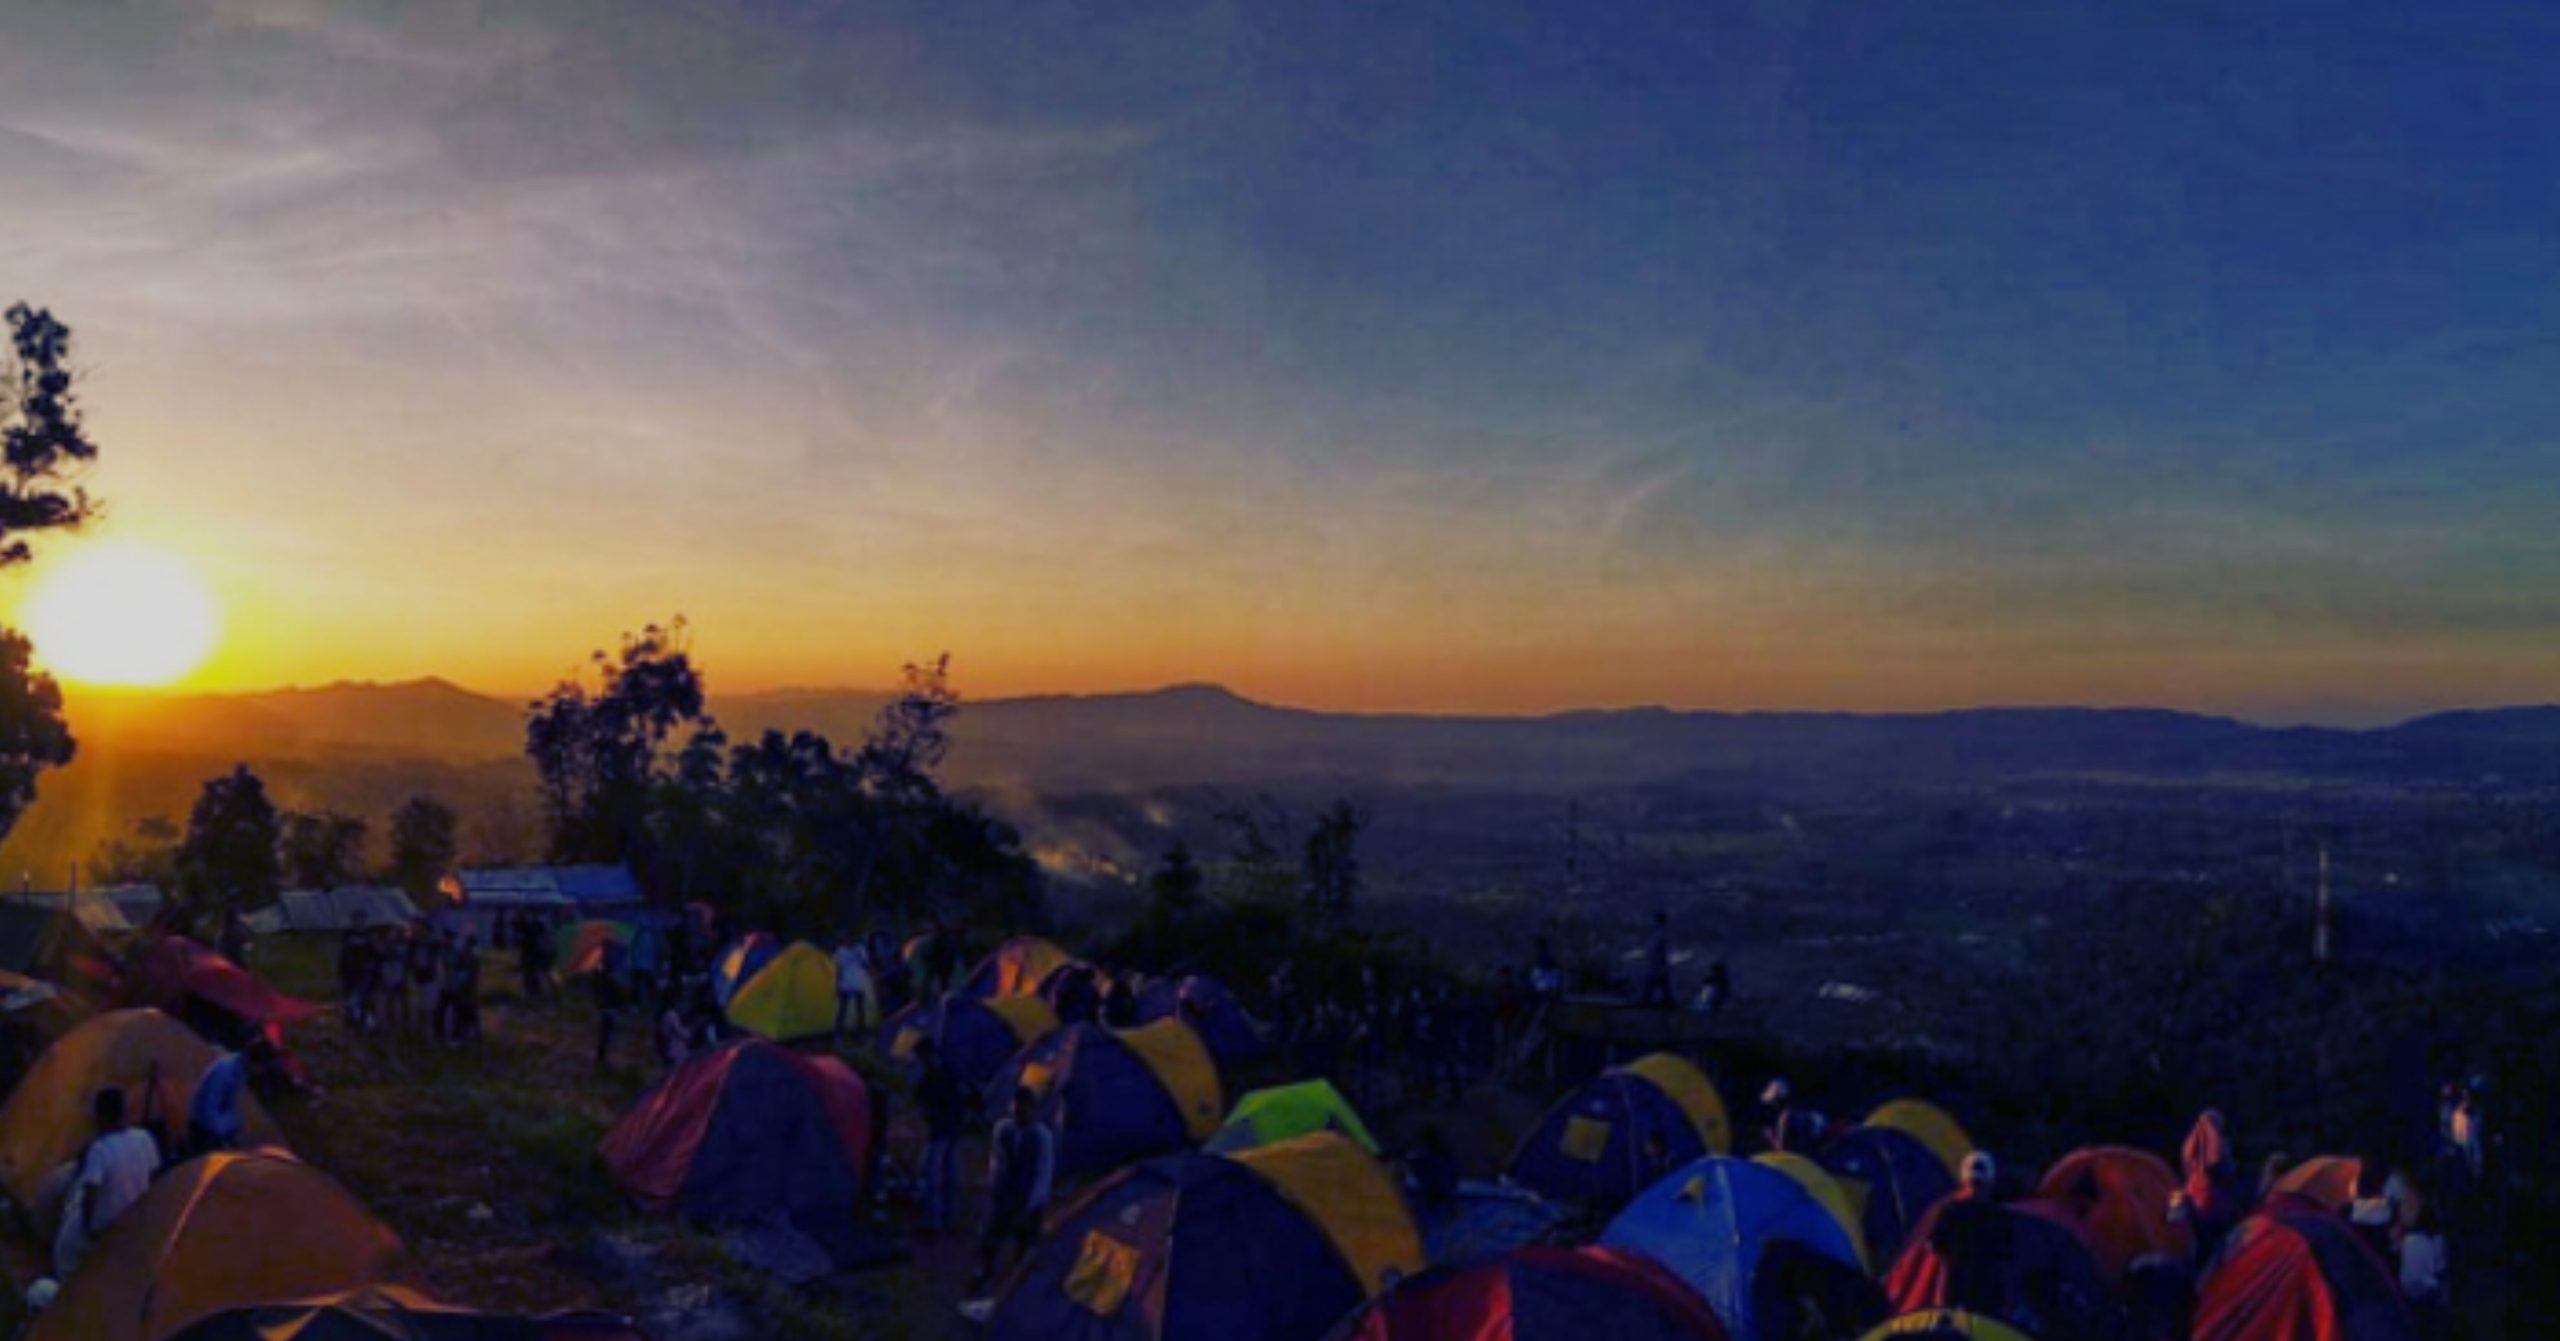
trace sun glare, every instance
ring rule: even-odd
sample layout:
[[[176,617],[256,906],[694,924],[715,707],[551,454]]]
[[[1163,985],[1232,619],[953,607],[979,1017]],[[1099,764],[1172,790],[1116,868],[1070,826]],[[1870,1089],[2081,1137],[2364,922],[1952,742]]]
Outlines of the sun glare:
[[[170,684],[199,667],[212,652],[219,633],[219,615],[210,593],[183,561],[161,550],[120,543],[85,548],[61,555],[55,564],[37,559],[36,584],[21,612],[37,663],[70,680],[97,685],[153,686]]]

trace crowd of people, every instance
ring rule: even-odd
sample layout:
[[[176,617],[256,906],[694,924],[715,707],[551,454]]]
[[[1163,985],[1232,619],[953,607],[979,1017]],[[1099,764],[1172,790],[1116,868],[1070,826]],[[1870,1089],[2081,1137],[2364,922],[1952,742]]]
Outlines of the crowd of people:
[[[396,1045],[405,1038],[420,1037],[448,1048],[471,1046],[481,1038],[479,994],[481,959],[476,934],[417,919],[378,927],[357,924],[341,937],[336,973],[344,1021],[358,1035],[385,1045]]]

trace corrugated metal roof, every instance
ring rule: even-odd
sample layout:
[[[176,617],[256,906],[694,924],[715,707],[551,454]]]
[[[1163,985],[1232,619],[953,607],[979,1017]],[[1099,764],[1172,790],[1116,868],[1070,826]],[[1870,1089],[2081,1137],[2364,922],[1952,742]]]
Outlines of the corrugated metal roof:
[[[640,903],[640,891],[627,868],[613,865],[576,865],[485,868],[467,868],[457,872],[454,881],[465,902],[498,905],[573,904],[598,907]]]

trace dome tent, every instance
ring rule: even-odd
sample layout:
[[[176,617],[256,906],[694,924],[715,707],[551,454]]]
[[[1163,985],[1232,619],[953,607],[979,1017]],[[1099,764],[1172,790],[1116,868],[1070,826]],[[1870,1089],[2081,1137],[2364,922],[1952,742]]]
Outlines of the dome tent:
[[[782,943],[768,933],[757,932],[748,934],[722,951],[715,961],[711,979],[716,1002],[725,1008],[736,993],[782,950]]]
[[[1336,1329],[1332,1341],[1435,1341],[1452,1336],[1487,1341],[1724,1341],[1727,1332],[1707,1305],[1688,1285],[1641,1253],[1587,1245],[1579,1248],[1527,1247],[1458,1266],[1435,1269],[1398,1285]]]
[[[165,1173],[109,1228],[25,1334],[27,1341],[160,1341],[214,1311],[269,1301],[303,1298],[397,1281],[403,1270],[404,1251],[397,1237],[331,1178],[281,1152],[208,1155]]]
[[[1645,1148],[1650,1138],[1661,1137],[1667,1167],[1677,1168],[1706,1155],[1730,1150],[1730,1129],[1723,1103],[1711,1083],[1693,1064],[1668,1053],[1655,1053],[1598,1075],[1550,1108],[1523,1138],[1509,1165],[1511,1179],[1550,1200],[1619,1206],[1641,1191],[1647,1176]]]
[[[2094,1252],[2069,1215],[2050,1204],[2032,1200],[2010,1203],[1950,1196],[1924,1215],[1886,1278],[1886,1293],[1899,1312],[1953,1308],[1996,1317],[2020,1326],[2032,1326],[2042,1341],[2101,1341],[2114,1335],[2118,1311]]]
[[[0,1110],[0,1181],[23,1206],[36,1207],[44,1184],[57,1167],[77,1157],[95,1134],[90,1105],[97,1091],[114,1086],[126,1092],[128,1115],[137,1123],[161,1122],[171,1138],[181,1136],[194,1089],[219,1051],[169,1015],[153,1009],[125,1009],[93,1016],[53,1043],[26,1073]],[[253,1094],[244,1089],[240,1101],[244,1145],[281,1147],[284,1136]]]
[[[2171,1197],[2182,1187],[2178,1173],[2161,1158],[2146,1151],[2112,1146],[2075,1150],[2049,1168],[2038,1185],[2037,1198],[2072,1219],[2095,1252],[2098,1264],[2110,1280],[2119,1280],[2132,1263],[2148,1254],[2165,1253],[2184,1262],[2193,1255],[2193,1236],[2187,1225],[2169,1219]]]
[[[1936,1203],[1956,1189],[1955,1178],[1928,1145],[1901,1128],[1861,1125],[1843,1132],[1813,1155],[1816,1162],[1832,1177],[1858,1211],[1860,1228],[1870,1260],[1882,1267],[1896,1260],[1914,1227]]]
[[[177,1333],[172,1341],[643,1341],[628,1319],[597,1313],[564,1313],[541,1318],[480,1313],[447,1307],[419,1292],[399,1286],[373,1286],[299,1301],[242,1305],[210,1314]]]
[[[1193,1026],[1222,1067],[1252,1062],[1270,1051],[1261,1028],[1249,1016],[1233,993],[1216,978],[1191,973],[1177,978],[1156,978],[1136,994],[1137,1022],[1146,1023],[1176,1017]]]
[[[1327,1081],[1320,1079],[1253,1091],[1239,1099],[1223,1125],[1207,1141],[1206,1148],[1216,1153],[1273,1144],[1317,1131],[1337,1130],[1373,1153],[1379,1153],[1379,1145],[1350,1103]]]
[[[1006,1284],[984,1329],[989,1341],[1059,1338],[1095,1341],[1316,1341],[1344,1315],[1423,1265],[1418,1237],[1391,1175],[1357,1145],[1336,1134],[1322,1133],[1229,1156],[1187,1151],[1134,1164],[1099,1184],[1051,1221],[1048,1233]]]
[[[1881,1105],[1869,1113],[1860,1125],[1895,1129],[1912,1136],[1929,1149],[1946,1168],[1950,1178],[1960,1178],[1963,1159],[1975,1149],[1974,1143],[1961,1125],[1943,1109],[1927,1101],[1914,1098],[1901,1098]]]
[[[829,954],[802,940],[778,952],[737,987],[724,1006],[731,1023],[765,1038],[783,1042],[831,1035],[836,1019],[835,966]]]
[[[1773,1167],[1712,1155],[1694,1162],[1647,1188],[1608,1225],[1600,1242],[1651,1256],[1698,1292],[1738,1341],[1794,1335],[1803,1309],[1814,1306],[1835,1322],[1881,1315],[1847,1230],[1801,1183]]]
[[[1077,962],[1072,956],[1052,942],[1034,935],[1006,940],[969,973],[959,990],[971,995],[984,997],[1037,995],[1059,970]]]
[[[2199,1288],[2193,1333],[2195,1341],[2415,1341],[2416,1326],[2393,1273],[2342,1218],[2305,1197],[2278,1192],[2229,1234]]]
[[[609,1129],[598,1150],[617,1181],[634,1200],[653,1210],[676,1210],[701,1221],[733,1223],[786,1220],[796,1215],[848,1212],[859,1204],[869,1145],[870,1097],[860,1077],[835,1057],[812,1057],[759,1039],[745,1039],[690,1057]]]
[[[1039,1096],[1039,1113],[1055,1134],[1057,1177],[1105,1170],[1129,1160],[1195,1143],[1213,1133],[1225,1108],[1217,1070],[1206,1049],[1189,1026],[1173,1019],[1122,1032],[1084,1023],[1061,1028],[1023,1048],[989,1084],[985,1103],[992,1114],[1008,1110],[1016,1087],[1027,1087]]]
[[[1058,1028],[1058,1019],[1048,1004],[1037,996],[979,998],[953,992],[932,1003],[908,1007],[886,1024],[889,1054],[898,1062],[914,1064],[920,1042],[932,1038],[943,1061],[962,1085],[984,1088],[1014,1054]]]

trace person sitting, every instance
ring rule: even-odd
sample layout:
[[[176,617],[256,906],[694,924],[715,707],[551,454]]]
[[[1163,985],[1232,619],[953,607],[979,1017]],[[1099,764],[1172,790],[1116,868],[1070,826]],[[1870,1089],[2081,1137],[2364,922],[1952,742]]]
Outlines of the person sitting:
[[[120,1216],[145,1194],[162,1161],[160,1149],[148,1133],[127,1125],[126,1097],[121,1089],[111,1087],[98,1091],[93,1100],[93,1118],[99,1133],[80,1155],[55,1242],[56,1273],[66,1281],[94,1244]]]

